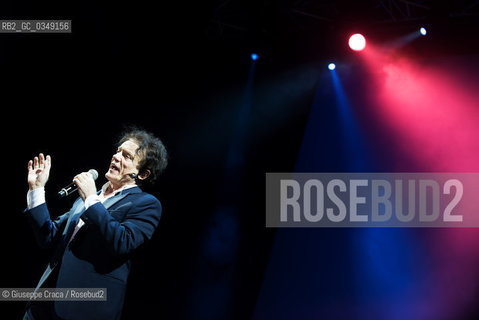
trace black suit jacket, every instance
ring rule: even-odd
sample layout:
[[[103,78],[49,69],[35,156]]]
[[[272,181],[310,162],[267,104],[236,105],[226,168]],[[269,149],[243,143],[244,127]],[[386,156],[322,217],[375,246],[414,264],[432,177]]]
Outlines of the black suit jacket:
[[[54,268],[59,268],[56,286],[60,288],[106,288],[107,301],[54,301],[55,314],[64,319],[120,319],[125,293],[127,280],[130,270],[130,261],[131,255],[151,238],[160,220],[162,209],[160,202],[152,195],[142,192],[140,188],[134,187],[125,190],[101,203],[97,203],[85,210],[82,199],[77,199],[70,211],[52,221],[45,203],[27,211],[28,219],[34,231],[38,243],[43,247],[56,246],[53,256],[40,282],[39,287],[43,284]],[[70,243],[71,236],[80,218],[86,223],[79,230]]]

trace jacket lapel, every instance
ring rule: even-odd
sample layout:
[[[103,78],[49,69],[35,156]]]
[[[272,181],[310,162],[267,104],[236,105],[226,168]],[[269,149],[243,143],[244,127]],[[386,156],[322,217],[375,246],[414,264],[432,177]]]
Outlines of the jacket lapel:
[[[71,212],[68,219],[65,227],[63,232],[63,236],[66,236],[67,234],[71,234],[70,230],[69,230],[71,226],[75,226],[78,222],[79,217],[81,213],[85,210],[84,206],[84,202],[83,202],[80,197],[74,204],[70,212]]]
[[[107,209],[108,209],[116,203],[121,200],[129,194],[132,193],[136,193],[141,192],[141,189],[138,187],[131,187],[133,188],[129,188],[122,191],[116,195],[107,199],[103,202],[104,207]]]
[[[113,205],[122,199],[126,196],[127,196],[127,193],[122,194],[122,193],[119,194],[114,196],[107,199],[103,202],[104,207],[107,209],[108,209]]]

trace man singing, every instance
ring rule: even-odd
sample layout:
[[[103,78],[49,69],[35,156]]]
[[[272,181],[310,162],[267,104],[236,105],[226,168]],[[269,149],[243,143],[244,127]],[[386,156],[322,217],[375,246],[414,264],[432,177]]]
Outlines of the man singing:
[[[52,221],[46,205],[44,187],[48,180],[51,166],[51,157],[41,154],[28,162],[28,186],[26,215],[33,229],[37,241],[41,247],[54,248],[54,254],[36,288],[54,286],[61,288],[106,288],[107,301],[76,301],[32,302],[28,304],[24,319],[119,319],[124,301],[127,280],[130,270],[131,255],[151,238],[159,222],[162,209],[160,202],[153,196],[142,191],[139,186],[154,182],[167,165],[167,152],[162,142],[151,134],[142,130],[134,129],[123,135],[113,156],[105,176],[108,181],[97,193],[94,179],[89,172],[81,173],[72,180],[78,187],[79,197],[72,206],[71,210]]]

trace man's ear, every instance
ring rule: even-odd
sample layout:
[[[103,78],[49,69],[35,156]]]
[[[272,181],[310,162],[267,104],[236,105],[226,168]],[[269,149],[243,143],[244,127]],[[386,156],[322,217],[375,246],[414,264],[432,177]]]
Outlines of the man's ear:
[[[144,180],[148,178],[150,176],[151,172],[149,169],[144,170],[141,174],[138,174],[137,178],[140,180]]]

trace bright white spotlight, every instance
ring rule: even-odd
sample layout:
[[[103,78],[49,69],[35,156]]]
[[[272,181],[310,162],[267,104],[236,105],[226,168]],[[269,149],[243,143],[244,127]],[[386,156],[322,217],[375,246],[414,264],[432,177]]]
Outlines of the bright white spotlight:
[[[366,40],[364,36],[358,33],[353,35],[349,38],[349,46],[352,50],[356,51],[360,51],[364,49],[366,45]]]
[[[420,33],[423,37],[424,36],[427,34],[427,30],[423,27],[421,27],[420,29]]]
[[[332,71],[333,70],[335,70],[336,66],[334,63],[330,63],[328,66],[328,69]]]

